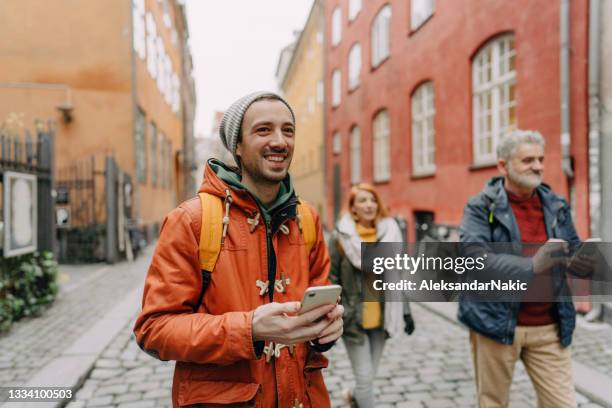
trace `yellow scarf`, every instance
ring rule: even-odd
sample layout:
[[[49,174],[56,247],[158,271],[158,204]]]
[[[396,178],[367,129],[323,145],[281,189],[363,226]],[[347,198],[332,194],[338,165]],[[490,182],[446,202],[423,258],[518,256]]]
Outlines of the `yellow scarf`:
[[[374,329],[382,326],[382,312],[380,302],[363,302],[362,317],[362,325],[363,329]],[[377,232],[375,227],[371,228],[362,226],[358,222],[356,225],[356,229],[363,242],[375,242]]]

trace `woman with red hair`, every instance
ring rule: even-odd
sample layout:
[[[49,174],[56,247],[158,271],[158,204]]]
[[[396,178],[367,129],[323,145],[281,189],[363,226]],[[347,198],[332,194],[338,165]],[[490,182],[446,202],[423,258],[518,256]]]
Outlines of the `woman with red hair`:
[[[345,390],[344,397],[352,407],[366,408],[375,407],[373,384],[387,337],[397,337],[405,332],[409,334],[414,330],[414,324],[410,314],[404,314],[402,302],[385,303],[383,298],[374,294],[368,293],[368,300],[376,297],[377,301],[362,302],[363,296],[361,262],[361,242],[403,242],[402,234],[396,221],[387,215],[387,211],[379,195],[373,186],[366,184],[358,184],[351,189],[348,202],[348,212],[341,217],[334,230],[329,244],[331,261],[330,281],[342,286],[342,303],[345,309],[343,338],[352,367],[356,383],[354,390]]]

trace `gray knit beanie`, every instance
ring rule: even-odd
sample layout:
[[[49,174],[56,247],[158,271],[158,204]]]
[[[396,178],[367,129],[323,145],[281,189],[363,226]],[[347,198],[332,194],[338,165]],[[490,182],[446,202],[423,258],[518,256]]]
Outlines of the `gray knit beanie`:
[[[245,113],[251,104],[262,98],[270,98],[278,100],[284,103],[290,112],[295,125],[295,116],[293,111],[287,101],[275,93],[263,91],[255,92],[243,97],[236,101],[225,111],[219,127],[220,137],[225,147],[233,156],[239,167],[240,165],[239,159],[236,155],[236,147],[240,137],[242,121]]]

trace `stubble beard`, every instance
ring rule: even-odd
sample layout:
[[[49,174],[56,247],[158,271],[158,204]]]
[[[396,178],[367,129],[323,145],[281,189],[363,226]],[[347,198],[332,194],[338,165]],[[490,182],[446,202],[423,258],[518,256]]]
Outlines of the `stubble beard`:
[[[289,166],[287,168],[284,172],[280,173],[267,172],[256,164],[252,163],[246,163],[242,162],[242,172],[248,174],[250,179],[254,182],[258,184],[266,185],[271,186],[276,185],[283,181],[287,175]],[[289,158],[289,163],[290,165],[291,160]]]
[[[508,173],[508,178],[515,184],[521,187],[529,189],[534,189],[538,187],[542,182],[542,174],[539,175],[532,172],[529,174],[520,174],[516,172],[512,165],[509,162],[507,167]]]

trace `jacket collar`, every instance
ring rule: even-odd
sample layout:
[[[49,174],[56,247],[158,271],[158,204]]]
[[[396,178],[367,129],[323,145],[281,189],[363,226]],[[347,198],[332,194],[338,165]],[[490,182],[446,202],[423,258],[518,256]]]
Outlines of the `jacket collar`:
[[[267,208],[250,192],[242,185],[239,171],[236,167],[231,167],[216,159],[211,159],[207,161],[204,172],[204,178],[198,192],[205,192],[219,197],[224,200],[226,196],[226,190],[230,191],[232,198],[232,206],[237,207],[250,216],[258,212],[262,213],[266,220],[270,224],[273,234],[288,218],[295,218],[297,214],[297,206],[298,200],[293,188],[289,174],[282,182],[281,190],[275,202]]]
[[[520,233],[518,229],[518,225],[509,204],[507,193],[504,187],[504,178],[500,175],[489,180],[483,190],[483,194],[487,199],[489,222],[494,218],[498,220],[507,230],[511,232],[513,240],[519,239]],[[536,192],[540,197],[544,214],[545,224],[548,237],[553,237],[559,211],[565,206],[565,203],[560,197],[553,193],[549,185],[542,183],[536,188]]]

